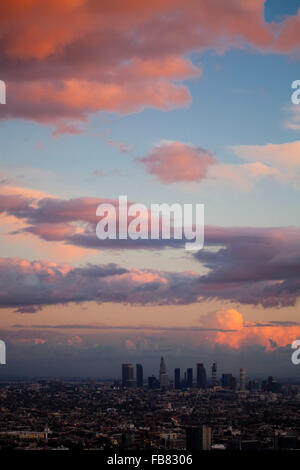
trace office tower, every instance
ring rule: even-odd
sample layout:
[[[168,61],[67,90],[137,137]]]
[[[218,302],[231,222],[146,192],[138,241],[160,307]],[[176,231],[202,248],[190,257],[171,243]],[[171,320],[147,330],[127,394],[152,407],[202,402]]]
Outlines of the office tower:
[[[136,364],[136,381],[137,387],[143,387],[143,368],[141,364]]]
[[[149,389],[158,389],[160,387],[160,383],[153,374],[152,376],[148,377],[148,385]]]
[[[193,370],[192,368],[188,368],[187,371],[187,386],[188,388],[192,388],[193,386]]]
[[[168,375],[166,374],[161,374],[160,377],[160,388],[165,389],[169,386],[169,384]]]
[[[159,375],[164,374],[166,374],[166,365],[164,357],[163,356],[161,357],[160,368]]]
[[[244,368],[240,368],[240,389],[241,391],[245,391],[246,387],[246,373]]]
[[[231,381],[232,374],[222,374],[222,380],[221,378],[222,387],[226,388],[227,386],[229,389],[230,383],[230,379]]]
[[[186,450],[188,451],[211,450],[211,427],[204,425],[201,427],[190,427],[186,429]]]
[[[134,379],[134,372],[133,365],[129,363],[126,363],[122,364],[122,387],[128,387]]]
[[[216,385],[217,383],[217,364],[215,361],[212,366],[212,385]]]
[[[232,376],[232,374],[222,374],[222,387],[227,388],[233,390],[237,389],[236,388],[236,381],[235,377]]]
[[[153,385],[155,380],[156,380],[154,376],[150,376],[149,378],[148,376],[148,385],[149,389],[153,389]]]
[[[206,370],[203,364],[204,363],[198,363],[197,366],[197,387],[200,389],[204,389],[207,387],[207,383]]]
[[[162,355],[160,364],[159,377],[160,387],[163,388],[167,388],[169,384],[167,372],[166,374],[166,365],[164,357]]]
[[[175,389],[180,389],[181,387],[180,370],[180,368],[175,368],[174,373],[174,385]]]
[[[273,376],[269,376],[268,379],[267,385],[264,387],[266,391],[268,391],[274,393],[278,393],[281,391],[282,385],[275,380]]]

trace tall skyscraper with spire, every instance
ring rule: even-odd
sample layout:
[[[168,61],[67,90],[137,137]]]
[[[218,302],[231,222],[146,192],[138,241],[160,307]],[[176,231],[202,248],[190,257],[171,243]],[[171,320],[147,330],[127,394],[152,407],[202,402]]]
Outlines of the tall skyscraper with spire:
[[[164,374],[166,374],[166,365],[164,357],[163,356],[161,357],[160,368],[159,375]]]
[[[166,365],[164,357],[162,356],[161,358],[159,374],[160,387],[163,388],[167,388],[169,384],[168,377],[166,370]]]

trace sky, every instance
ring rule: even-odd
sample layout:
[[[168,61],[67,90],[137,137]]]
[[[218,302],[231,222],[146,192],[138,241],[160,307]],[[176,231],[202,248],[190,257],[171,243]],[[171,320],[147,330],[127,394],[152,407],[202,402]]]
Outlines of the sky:
[[[122,362],[143,363],[146,375],[158,372],[160,356],[165,355],[170,377],[176,365],[184,369],[202,361],[208,369],[217,360],[220,372],[237,372],[243,366],[249,376],[299,377],[300,368],[291,363],[291,343],[300,337],[299,301],[300,287],[300,241],[299,210],[300,172],[300,105],[292,104],[292,82],[300,79],[300,1],[258,0],[157,0],[142,2],[135,0],[65,0],[13,0],[0,7],[0,79],[6,83],[6,104],[0,104],[0,309],[0,338],[7,343],[7,364],[0,367],[0,376],[92,376],[113,378],[120,376]],[[128,201],[150,205],[156,203],[205,204],[205,247],[197,252],[187,251],[182,240],[99,240],[96,235],[96,207],[104,201],[117,206],[118,195],[127,195]]]

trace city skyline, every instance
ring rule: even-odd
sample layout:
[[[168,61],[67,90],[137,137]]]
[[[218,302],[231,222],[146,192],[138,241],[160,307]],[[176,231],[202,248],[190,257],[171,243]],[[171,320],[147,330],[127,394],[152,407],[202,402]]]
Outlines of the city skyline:
[[[147,388],[151,390],[159,389],[163,391],[178,390],[187,390],[196,388],[203,391],[211,389],[216,390],[221,388],[233,391],[239,391],[243,393],[247,390],[251,392],[257,391],[261,388],[264,391],[276,392],[277,393],[281,391],[282,384],[276,380],[273,376],[269,375],[267,379],[259,382],[252,379],[247,380],[246,370],[242,367],[239,368],[239,378],[234,377],[231,373],[222,371],[218,373],[218,368],[216,362],[212,363],[210,369],[210,377],[207,376],[206,368],[202,362],[195,365],[196,375],[193,375],[194,367],[189,366],[183,371],[178,367],[174,367],[173,376],[168,372],[166,362],[163,355],[160,359],[160,364],[157,375],[153,374],[147,378],[144,375],[143,365],[139,363],[136,366],[136,376],[134,373],[134,365],[131,363],[122,363],[122,376],[121,381],[115,380],[113,386],[117,388],[121,386],[124,389]],[[183,377],[180,373],[183,372]]]
[[[0,98],[0,218],[0,338],[6,345],[6,365],[0,365],[0,380],[9,377],[117,377],[121,363],[143,364],[144,378],[157,373],[157,357],[165,356],[169,370],[189,368],[189,382],[197,380],[196,363],[215,364],[238,379],[242,367],[250,377],[299,377],[300,366],[292,362],[292,343],[300,337],[299,299],[300,293],[300,236],[299,211],[300,167],[300,104],[297,99],[300,49],[300,0],[282,2],[275,0],[158,0],[150,3],[134,0],[22,1],[6,2],[0,18],[0,83],[5,85],[6,99]],[[121,220],[120,198],[150,208],[156,203],[183,208],[204,204],[204,248],[197,251],[185,250],[185,240],[176,237],[176,219],[168,237],[97,239],[98,207],[109,203],[113,210],[113,228],[127,232],[132,219]],[[153,209],[145,210],[140,222],[148,234]],[[161,372],[161,379],[167,383],[167,374]]]

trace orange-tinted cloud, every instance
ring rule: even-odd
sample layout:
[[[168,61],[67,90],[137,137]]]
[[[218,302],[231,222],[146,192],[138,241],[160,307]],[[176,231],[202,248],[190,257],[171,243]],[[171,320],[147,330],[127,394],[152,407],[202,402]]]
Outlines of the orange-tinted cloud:
[[[243,145],[230,147],[233,152],[240,158],[250,161],[258,161],[277,166],[281,168],[291,168],[294,170],[300,168],[300,140],[297,141],[278,144],[269,143],[264,145]]]
[[[289,17],[284,21],[282,26],[280,29],[278,37],[276,44],[276,51],[287,53],[292,52],[299,57],[300,30],[300,10],[298,10],[298,16]]]
[[[110,45],[114,39],[113,35],[117,33],[121,35],[130,31],[142,33],[141,28],[153,49],[159,39],[163,50],[174,48],[176,39],[175,32],[182,37],[180,48],[190,46],[199,47],[218,42],[217,34],[222,34],[228,42],[235,43],[238,35],[260,47],[268,45],[272,40],[270,29],[265,23],[263,16],[264,0],[229,0],[225,3],[221,0],[202,1],[190,0],[184,3],[179,0],[154,0],[150,3],[137,0],[117,0],[113,2],[106,0],[99,2],[92,0],[69,0],[62,2],[58,0],[13,0],[1,6],[1,24],[3,33],[4,51],[9,56],[21,59],[44,59],[54,54],[62,53],[65,48],[75,43],[79,45],[89,36],[90,41],[98,41],[102,38],[105,45]],[[155,32],[160,27],[160,36],[151,38],[147,37],[151,30]],[[146,41],[139,47],[148,50]],[[13,22],[14,30],[10,29]]]
[[[260,345],[270,350],[276,347],[282,347],[291,344],[296,338],[300,337],[300,325],[288,325],[272,323],[258,324],[244,321],[243,316],[239,311],[232,309],[227,310],[225,309],[201,317],[201,325],[212,328],[231,329],[236,331],[229,331],[225,332],[221,331],[207,333],[205,337],[208,342],[212,345],[219,344],[225,345],[234,349],[238,349],[245,346]]]
[[[229,48],[239,48],[251,46],[260,51],[285,50],[293,49],[299,42],[297,27],[299,19],[287,20],[282,24],[278,45],[275,41],[274,26],[264,22],[264,0],[186,0],[154,0],[150,2],[135,0],[103,0],[99,1],[93,0],[12,0],[0,6],[1,55],[0,60],[3,78],[8,84],[8,103],[1,111],[3,118],[24,118],[55,126],[55,135],[66,133],[74,134],[82,131],[80,124],[86,122],[90,113],[105,111],[124,113],[140,111],[146,107],[155,107],[163,111],[189,105],[191,97],[187,87],[180,82],[187,79],[201,76],[202,70],[191,63],[187,56],[191,52],[212,49],[223,51]]]

